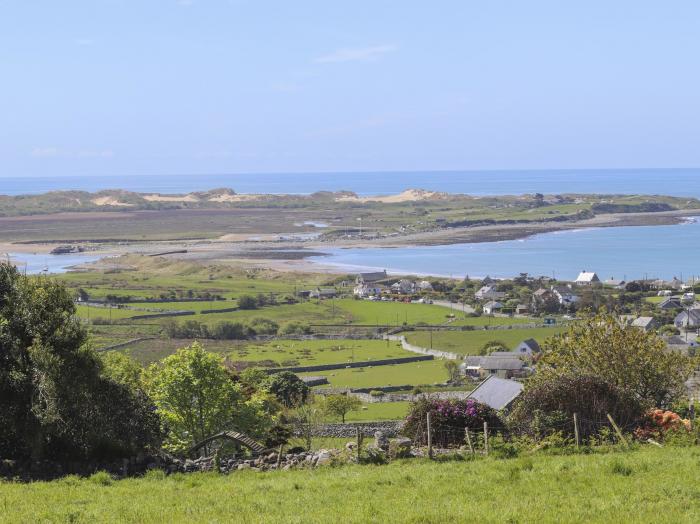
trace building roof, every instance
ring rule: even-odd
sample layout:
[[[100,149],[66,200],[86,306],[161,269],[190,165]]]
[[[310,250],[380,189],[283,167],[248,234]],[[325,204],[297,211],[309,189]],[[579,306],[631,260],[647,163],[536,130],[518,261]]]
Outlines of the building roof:
[[[488,302],[482,307],[487,308],[492,308],[490,309],[497,308],[502,308],[503,306],[503,304],[497,301],[493,301],[493,300]]]
[[[525,366],[524,362],[515,356],[510,357],[490,356],[471,356],[466,358],[466,367],[479,368],[490,370],[520,370]]]
[[[481,403],[487,405],[493,409],[497,410],[506,409],[521,393],[524,387],[521,383],[511,380],[490,376],[482,382],[470,393],[468,397]]]
[[[382,280],[387,278],[386,270],[379,272],[369,272],[359,273],[357,276],[358,280],[360,280],[366,283],[376,282],[377,281]]]
[[[654,323],[654,318],[652,317],[638,317],[632,321],[631,325],[635,327],[640,327],[645,328]]]
[[[577,276],[576,282],[587,282],[587,283],[599,281],[599,280],[595,272],[591,272],[583,271]]]
[[[678,309],[682,308],[682,305],[680,299],[676,297],[667,297],[658,304],[658,307],[664,309]]]
[[[541,350],[539,343],[534,339],[533,338],[529,338],[529,339],[524,340],[517,346],[519,347],[525,345],[529,347],[533,352],[540,352]]]

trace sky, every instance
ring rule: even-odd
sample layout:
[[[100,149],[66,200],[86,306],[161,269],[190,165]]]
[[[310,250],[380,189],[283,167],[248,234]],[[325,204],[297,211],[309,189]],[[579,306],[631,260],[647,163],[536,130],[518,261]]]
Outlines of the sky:
[[[242,0],[0,0],[0,177],[49,176],[209,174],[272,172],[325,172],[419,170],[699,167],[700,163],[700,30],[700,2],[644,0],[529,1],[411,0],[294,1]]]

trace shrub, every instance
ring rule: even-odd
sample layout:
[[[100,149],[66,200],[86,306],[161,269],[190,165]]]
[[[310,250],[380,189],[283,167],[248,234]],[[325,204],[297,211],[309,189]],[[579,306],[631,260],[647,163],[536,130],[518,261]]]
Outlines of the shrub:
[[[257,309],[258,305],[258,301],[255,297],[248,295],[241,295],[238,299],[238,307],[243,310],[250,310]]]
[[[311,328],[306,324],[299,322],[290,322],[285,324],[279,329],[278,334],[281,335],[303,335],[311,333]]]
[[[371,390],[369,393],[370,396],[375,397],[381,397],[385,395],[384,391],[378,390]]]
[[[431,414],[431,424],[432,440],[435,445],[445,447],[462,444],[465,437],[465,427],[474,430],[481,430],[485,421],[494,429],[503,426],[495,410],[485,405],[470,399],[464,400],[442,400],[427,398],[421,398],[412,403],[402,431],[404,435],[410,438],[416,443],[427,444],[427,413]]]
[[[92,483],[102,486],[107,486],[112,485],[114,481],[110,474],[105,471],[98,471],[89,477],[88,480]]]
[[[529,435],[537,438],[559,431],[569,436],[573,435],[573,413],[578,415],[580,436],[585,439],[596,434],[601,426],[610,426],[607,417],[608,412],[620,426],[630,426],[635,424],[644,412],[644,407],[637,398],[630,393],[596,376],[587,375],[559,374],[549,376],[530,385],[518,399],[508,420],[509,426],[516,433]]]
[[[278,332],[279,326],[276,322],[266,318],[256,317],[250,321],[249,325],[252,330],[257,334],[262,335],[273,335]]]

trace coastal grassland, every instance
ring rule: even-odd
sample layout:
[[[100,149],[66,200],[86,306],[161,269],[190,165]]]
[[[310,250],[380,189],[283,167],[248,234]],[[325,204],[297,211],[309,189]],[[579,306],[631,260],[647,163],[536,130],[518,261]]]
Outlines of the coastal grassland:
[[[319,372],[300,373],[300,376],[310,376],[321,375],[325,376],[333,387],[368,388],[379,386],[416,386],[428,384],[444,383],[449,377],[442,360],[431,360],[411,363],[358,368],[343,369]]]
[[[418,459],[394,462],[386,466],[350,466],[263,473],[243,471],[227,476],[212,474],[177,474],[165,478],[155,473],[145,477],[110,482],[102,477],[91,479],[67,478],[54,482],[0,483],[0,505],[3,509],[2,522],[120,522],[157,523],[200,522],[283,523],[450,522],[582,522],[625,522],[690,523],[700,521],[700,471],[695,465],[700,457],[700,450],[693,448],[648,448],[635,451],[600,454],[555,456],[538,454],[510,460],[480,459],[473,461],[433,462]]]
[[[332,340],[300,340],[278,339],[268,342],[206,340],[200,341],[208,351],[221,354],[233,362],[245,362],[251,365],[261,364],[277,366],[300,366],[321,364],[348,363],[354,361],[370,361],[384,359],[416,356],[402,349],[399,343],[380,340],[336,339]],[[187,339],[159,339],[141,341],[121,350],[144,365],[160,360],[180,348],[190,345],[194,341]]]
[[[335,300],[335,305],[340,311],[340,317],[349,322],[359,324],[399,326],[405,324],[416,324],[420,323],[431,324],[470,325],[474,326],[519,324],[532,322],[532,319],[511,317],[472,317],[464,316],[458,311],[436,305],[398,302],[390,302],[348,299]],[[454,319],[450,319],[450,315],[454,315]]]
[[[484,345],[489,342],[496,341],[501,341],[511,350],[524,340],[531,338],[542,344],[545,339],[556,335],[564,331],[565,327],[549,327],[545,328],[515,329],[460,331],[433,331],[432,336],[432,348],[464,355],[479,355]],[[406,340],[412,344],[423,347],[431,347],[431,333],[427,331],[405,332]]]

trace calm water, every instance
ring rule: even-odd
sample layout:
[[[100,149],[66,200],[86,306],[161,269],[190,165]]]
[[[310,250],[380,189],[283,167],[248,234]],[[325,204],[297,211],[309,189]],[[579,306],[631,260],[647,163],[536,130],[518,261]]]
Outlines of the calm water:
[[[326,257],[312,257],[317,262],[353,268],[385,269],[394,273],[439,275],[461,277],[466,275],[475,276],[511,277],[521,272],[572,280],[584,269],[597,272],[601,280],[613,277],[620,279],[651,277],[670,279],[675,276],[686,278],[700,274],[700,221],[671,226],[649,226],[587,229],[541,234],[522,240],[443,246],[396,248],[346,249],[323,250],[330,254]]]
[[[49,273],[63,273],[69,270],[73,266],[80,264],[92,262],[100,259],[101,257],[84,253],[69,254],[61,255],[39,254],[15,253],[9,253],[10,261],[22,271],[26,270],[27,274],[35,274],[42,273],[46,267]],[[4,253],[0,253],[4,261],[8,254]]]
[[[240,193],[277,193],[306,194],[318,191],[350,190],[362,195],[391,194],[410,188],[420,188],[438,191],[479,195],[518,194],[539,192],[545,194],[562,193],[659,194],[700,197],[700,169],[664,169],[632,170],[479,171],[366,173],[252,174],[177,176],[156,176],[17,178],[0,178],[0,194],[12,195],[71,189],[89,191],[117,188],[140,192],[183,193],[223,187],[229,187]]]

